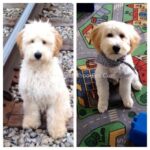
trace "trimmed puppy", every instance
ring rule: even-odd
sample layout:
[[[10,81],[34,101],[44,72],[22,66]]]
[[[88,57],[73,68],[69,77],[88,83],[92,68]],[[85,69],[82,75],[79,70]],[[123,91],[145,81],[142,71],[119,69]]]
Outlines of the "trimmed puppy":
[[[98,103],[98,108],[99,112],[103,113],[104,112],[108,109],[109,89],[109,84],[108,80],[111,79],[115,80],[115,81],[119,82],[119,93],[122,99],[124,106],[128,108],[132,108],[133,104],[133,100],[131,96],[131,84],[133,88],[137,90],[141,90],[142,86],[142,85],[139,80],[138,74],[134,67],[133,61],[131,55],[131,54],[135,48],[136,48],[140,41],[140,37],[132,25],[131,25],[116,21],[109,21],[100,24],[96,27],[94,29],[91,35],[91,40],[98,53],[97,62],[97,66],[95,74],[96,84],[99,98]]]
[[[56,30],[51,24],[47,22],[38,21],[34,21],[29,24],[27,24],[23,30],[18,34],[17,40],[17,44],[19,47],[20,53],[23,58],[21,68],[19,82],[19,91],[24,102],[23,105],[24,111],[23,124],[23,128],[34,128],[34,129],[38,128],[41,124],[40,116],[40,112],[46,111],[47,119],[47,128],[50,135],[54,138],[59,138],[64,136],[66,132],[66,123],[72,115],[72,110],[70,104],[69,92],[66,85],[64,78],[63,73],[59,65],[57,56],[62,46],[62,39],[60,35]]]

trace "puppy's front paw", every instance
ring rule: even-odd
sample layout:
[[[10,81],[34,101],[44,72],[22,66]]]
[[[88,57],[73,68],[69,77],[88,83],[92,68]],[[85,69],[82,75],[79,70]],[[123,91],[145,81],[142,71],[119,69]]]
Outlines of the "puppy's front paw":
[[[67,131],[66,127],[64,126],[59,127],[61,126],[58,127],[57,125],[54,127],[49,127],[48,129],[49,135],[50,135],[55,139],[61,138],[65,136],[65,134]]]
[[[99,100],[98,105],[98,111],[101,113],[105,113],[103,112],[107,111],[108,107],[108,103],[107,100]]]
[[[23,126],[22,124],[23,128],[30,128],[37,129],[40,125],[41,124],[40,121],[41,120],[35,119],[35,117],[24,116],[23,122]]]
[[[143,85],[142,85],[140,81],[137,81],[132,84],[132,85],[134,89],[138,91],[141,90]]]
[[[133,98],[129,98],[129,99],[123,101],[125,107],[130,108],[132,108],[134,103],[132,99]]]

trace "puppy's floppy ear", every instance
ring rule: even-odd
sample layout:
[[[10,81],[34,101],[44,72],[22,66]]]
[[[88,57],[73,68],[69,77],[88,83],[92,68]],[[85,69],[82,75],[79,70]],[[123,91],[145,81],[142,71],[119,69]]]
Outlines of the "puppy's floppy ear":
[[[63,43],[63,40],[61,36],[58,31],[55,30],[55,41],[54,52],[54,56],[58,56],[59,52],[62,47]]]
[[[22,44],[23,33],[24,31],[22,29],[22,32],[21,30],[17,36],[17,40],[16,38],[17,45],[19,49],[21,57],[23,57]]]
[[[130,28],[130,32],[129,30],[130,34],[130,41],[131,49],[129,53],[132,53],[138,45],[140,41],[141,38],[140,37],[138,33],[135,29],[134,26],[130,25],[129,24]]]
[[[100,43],[102,32],[102,30],[104,26],[103,24],[105,23],[101,23],[101,24],[95,27],[94,28],[91,34],[90,38],[93,45],[96,49],[99,53],[101,51],[100,47]]]

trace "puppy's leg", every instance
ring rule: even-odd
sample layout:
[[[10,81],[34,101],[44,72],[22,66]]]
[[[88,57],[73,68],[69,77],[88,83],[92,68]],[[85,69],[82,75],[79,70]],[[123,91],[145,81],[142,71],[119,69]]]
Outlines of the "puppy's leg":
[[[24,110],[23,125],[22,124],[23,128],[32,128],[37,129],[40,125],[41,124],[40,117],[40,112],[38,107],[36,103],[31,101],[28,101],[28,99],[25,100],[24,98],[23,108],[24,106]]]
[[[66,122],[71,118],[73,114],[71,105],[70,104],[70,98],[68,90],[68,88],[65,93],[64,95],[63,93],[63,98],[61,98],[65,100],[63,106],[64,104],[64,108],[65,118]]]
[[[98,109],[100,113],[101,113],[105,112],[108,108],[108,104],[109,94],[109,84],[107,78],[103,78],[97,77],[95,78],[96,80],[97,90],[99,98],[98,101]]]
[[[141,90],[142,89],[142,85],[137,74],[134,74],[133,77],[132,83],[132,87],[136,90]]]
[[[70,104],[70,99],[69,92],[67,88],[67,86],[65,90],[64,88],[64,92],[63,92],[60,97],[61,99],[61,104],[63,108],[62,112],[63,111],[64,111],[65,119],[67,122],[69,118],[70,119],[72,116],[72,108]]]
[[[134,103],[132,98],[131,95],[131,86],[132,78],[128,77],[129,78],[121,78],[120,81],[119,88],[119,92],[125,107],[130,108],[132,108],[133,104]]]
[[[64,136],[67,130],[66,127],[66,121],[72,116],[72,112],[71,108],[69,104],[69,102],[66,98],[66,95],[65,97],[63,92],[63,95],[60,95],[55,102],[47,111],[47,128],[49,133],[52,137],[56,139],[59,138],[60,138]]]

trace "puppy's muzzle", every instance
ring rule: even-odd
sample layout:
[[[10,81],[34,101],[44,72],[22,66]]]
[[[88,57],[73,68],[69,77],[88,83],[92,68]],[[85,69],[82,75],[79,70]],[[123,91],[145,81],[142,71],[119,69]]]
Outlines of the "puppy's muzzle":
[[[42,54],[40,52],[36,52],[34,55],[34,56],[38,61],[42,56]]]
[[[118,54],[120,50],[120,46],[118,45],[114,45],[112,48],[116,55],[117,54]]]

